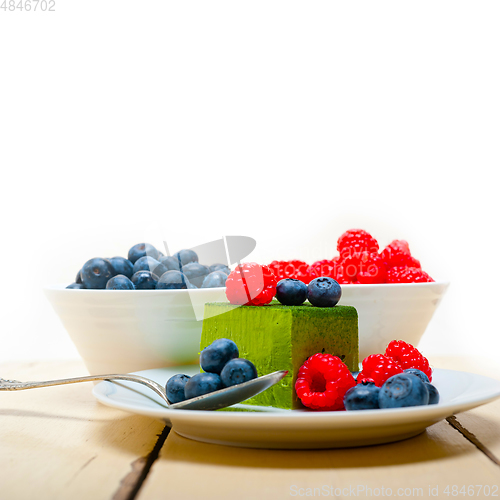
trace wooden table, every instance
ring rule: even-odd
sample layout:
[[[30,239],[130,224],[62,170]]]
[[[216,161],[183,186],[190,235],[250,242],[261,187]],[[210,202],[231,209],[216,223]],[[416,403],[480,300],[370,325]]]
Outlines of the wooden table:
[[[149,499],[271,499],[312,497],[369,498],[389,496],[431,498],[448,498],[459,497],[494,498],[500,494],[500,400],[437,423],[415,438],[397,443],[353,449],[310,451],[254,450],[198,443],[178,436],[158,421],[105,407],[92,398],[90,383],[17,392],[0,392],[0,500]],[[0,366],[0,375],[7,379],[38,380],[76,376],[86,373],[82,362],[57,362],[7,363]],[[434,366],[474,372],[500,379],[500,367],[488,367],[484,360],[459,358],[431,359]]]

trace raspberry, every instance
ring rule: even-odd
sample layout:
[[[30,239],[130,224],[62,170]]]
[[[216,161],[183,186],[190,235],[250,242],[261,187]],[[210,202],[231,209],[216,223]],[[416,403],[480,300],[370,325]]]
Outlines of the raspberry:
[[[301,275],[298,275],[297,278],[298,279],[302,281],[306,284],[308,284],[314,279],[321,276],[318,275],[318,274],[316,269],[310,266],[309,266],[305,273]]]
[[[387,264],[389,268],[402,266],[409,267],[415,267],[420,268],[421,266],[418,260],[411,256],[411,254],[408,243],[404,240],[394,240],[381,252],[380,256]]]
[[[307,359],[300,369],[298,375],[295,385],[295,389],[298,397],[306,407],[317,410],[341,410],[344,408],[343,401],[344,395],[348,390],[356,385],[356,381],[345,364],[341,361],[339,357],[328,354],[317,353]]]
[[[387,264],[376,254],[371,254],[367,252],[364,252],[361,257],[359,266],[359,270],[356,277],[359,282],[363,284],[368,284],[385,283],[387,276]]]
[[[235,270],[231,272],[226,281],[226,295],[231,304],[240,305],[251,305],[258,306],[268,304],[272,299],[276,292],[276,277],[268,266],[264,266],[254,263],[244,263],[237,266]]]
[[[429,275],[420,268],[412,267],[394,267],[389,269],[387,273],[387,283],[411,283],[432,282],[434,281]]]
[[[282,279],[301,279],[297,276],[302,276],[307,274],[308,264],[305,262],[299,260],[283,261],[277,261],[275,260],[268,266],[276,276],[277,281],[280,281]]]
[[[360,267],[361,260],[361,256],[364,252],[360,252],[352,255],[347,255],[339,260],[339,273],[346,279],[350,282],[357,280],[357,275],[359,271]]]
[[[432,380],[432,369],[430,368],[428,360],[412,345],[403,341],[392,340],[386,349],[385,355],[390,357],[393,359],[404,369],[414,368],[420,370],[426,374],[431,382]]]
[[[334,279],[340,284],[349,284],[353,283],[350,278],[346,275],[345,275],[343,270],[343,266],[339,265],[336,270],[336,271]]]
[[[379,245],[376,239],[371,236],[368,232],[360,229],[351,229],[342,234],[339,238],[337,244],[337,250],[339,251],[341,258],[343,258],[366,251],[373,253],[377,253],[379,249]]]
[[[315,262],[310,266],[309,270],[314,270],[317,276],[315,277],[330,277],[335,278],[335,273],[337,262],[333,260],[328,260],[326,259]]]
[[[374,382],[376,386],[381,387],[386,380],[392,376],[403,372],[402,368],[397,362],[387,355],[379,354],[374,354],[365,358],[362,363],[363,369],[358,375],[357,380],[358,384],[365,380],[369,380]]]

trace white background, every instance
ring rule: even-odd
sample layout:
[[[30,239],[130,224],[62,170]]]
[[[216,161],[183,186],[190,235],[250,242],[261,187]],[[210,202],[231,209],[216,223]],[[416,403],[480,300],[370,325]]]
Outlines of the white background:
[[[500,158],[500,4],[496,1],[388,2],[202,1],[56,0],[56,12],[0,12],[1,325],[0,360],[77,357],[77,353],[41,290],[48,283],[70,283],[83,263],[91,257],[125,255],[131,245],[145,240],[157,245],[167,239],[172,251],[233,234],[251,235],[259,242],[249,259],[264,263],[277,259],[301,258],[311,261],[334,256],[338,235],[352,227],[366,228],[384,245],[396,238],[408,239],[413,253],[434,278],[452,283],[422,342],[423,353],[455,354],[459,352],[497,355],[500,345],[498,318],[499,209],[497,172]]]

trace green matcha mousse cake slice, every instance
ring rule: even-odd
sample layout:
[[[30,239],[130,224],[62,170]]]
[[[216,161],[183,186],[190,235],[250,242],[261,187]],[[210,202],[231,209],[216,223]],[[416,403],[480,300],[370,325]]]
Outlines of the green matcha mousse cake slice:
[[[338,306],[325,308],[315,307],[309,304],[298,306],[284,306],[274,300],[269,306],[236,306],[226,303],[206,303],[200,348],[203,349],[219,338],[227,338],[233,340],[239,348],[239,357],[248,359],[255,364],[259,376],[279,370],[288,370],[289,374],[279,383],[260,394],[244,402],[246,404],[268,406],[286,409],[303,408],[295,392],[294,386],[299,369],[308,357],[316,353],[327,353],[340,357],[351,371],[358,371],[358,317],[356,309],[350,306]]]

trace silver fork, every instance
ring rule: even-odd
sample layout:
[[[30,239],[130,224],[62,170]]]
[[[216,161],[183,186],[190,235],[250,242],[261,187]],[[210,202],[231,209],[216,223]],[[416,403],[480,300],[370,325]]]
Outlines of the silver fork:
[[[164,400],[168,409],[213,410],[224,408],[233,405],[257,395],[280,381],[287,375],[288,371],[277,371],[270,374],[259,377],[246,382],[173,404],[167,398],[165,387],[155,381],[139,375],[131,374],[120,374],[98,375],[43,381],[33,381],[23,382],[15,380],[0,379],[0,391],[13,391],[69,384],[103,380],[109,381],[118,380],[136,382],[149,388]]]

